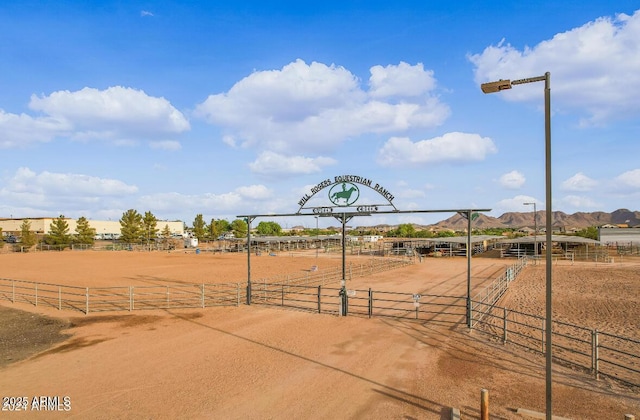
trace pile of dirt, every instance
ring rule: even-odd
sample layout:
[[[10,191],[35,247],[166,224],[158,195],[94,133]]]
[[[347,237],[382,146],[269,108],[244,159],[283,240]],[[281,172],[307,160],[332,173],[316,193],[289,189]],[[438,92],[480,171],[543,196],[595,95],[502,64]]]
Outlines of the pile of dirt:
[[[72,335],[63,332],[72,325],[68,320],[61,318],[53,318],[16,309],[0,306],[0,368],[15,362],[26,359],[51,347],[68,338]]]

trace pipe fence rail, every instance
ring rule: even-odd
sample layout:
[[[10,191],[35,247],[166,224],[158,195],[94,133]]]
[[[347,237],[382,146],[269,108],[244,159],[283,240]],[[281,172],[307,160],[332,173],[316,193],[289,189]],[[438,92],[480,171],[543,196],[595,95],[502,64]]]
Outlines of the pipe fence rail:
[[[552,328],[552,353],[554,362],[592,375],[596,379],[606,377],[635,388],[640,388],[640,340],[608,333],[560,321],[554,320]],[[545,318],[486,303],[473,301],[473,304],[481,310],[475,310],[474,329],[502,341],[505,344],[511,344],[539,354],[545,354],[546,347],[545,338]]]
[[[38,306],[52,307],[60,310],[67,309],[79,311],[86,314],[95,312],[118,311],[129,311],[151,309],[193,308],[201,308],[219,306],[239,306],[244,290],[239,283],[213,284],[178,284],[151,286],[93,287],[78,287],[0,278],[0,300],[6,300],[13,303],[20,302]]]
[[[464,322],[466,311],[465,296],[428,295],[360,289],[361,290],[347,290],[347,315],[412,319],[450,324],[456,324]],[[340,307],[342,303],[341,288],[332,287],[259,282],[252,285],[252,304],[258,304],[282,307],[321,313],[340,314]]]
[[[516,263],[507,268],[504,274],[499,277],[481,291],[471,298],[472,304],[472,320],[482,318],[482,312],[483,308],[491,308],[506,292],[509,286],[517,277],[528,264],[528,257],[525,256],[518,259]],[[473,306],[473,302],[477,302],[475,306]]]
[[[260,279],[252,281],[252,288],[261,283],[296,285],[303,285],[322,286],[342,281],[342,267],[336,267],[325,268],[320,271],[317,266],[312,266],[305,273],[285,274]],[[406,257],[408,258],[370,258],[365,262],[349,263],[345,274],[346,280],[351,280],[358,277],[362,277],[411,265],[415,263],[415,259]]]

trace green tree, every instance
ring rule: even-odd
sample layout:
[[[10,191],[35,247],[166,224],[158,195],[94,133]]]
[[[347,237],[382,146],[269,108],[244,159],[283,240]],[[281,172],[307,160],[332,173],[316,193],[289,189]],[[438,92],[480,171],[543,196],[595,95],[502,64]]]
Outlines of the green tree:
[[[125,243],[136,243],[140,242],[141,238],[146,237],[146,233],[143,229],[143,220],[142,215],[133,209],[130,209],[125,212],[120,220],[121,230],[121,241]]]
[[[204,239],[206,235],[207,231],[206,227],[207,229],[206,223],[203,218],[202,214],[197,214],[194,220],[193,225],[193,229],[192,231],[194,236],[200,241]]]
[[[227,220],[221,219],[218,220],[212,219],[210,224],[208,225],[209,235],[213,240],[217,239],[220,236],[232,230],[231,225]]]
[[[35,233],[31,231],[31,224],[28,220],[24,220],[20,226],[21,232],[21,241],[23,247],[30,248],[37,243],[37,237]]]
[[[585,229],[579,230],[581,231],[576,232],[576,236],[578,236],[591,239],[598,240],[598,228],[593,226]]]
[[[147,242],[148,246],[150,241],[158,237],[157,219],[150,211],[146,211],[142,220],[142,226],[141,239]]]
[[[456,236],[456,233],[450,230],[443,230],[436,233],[435,237],[440,238],[448,237],[452,237]]]
[[[236,238],[245,237],[247,234],[247,223],[245,220],[239,219],[235,219],[231,224],[231,228]]]
[[[170,238],[172,236],[171,231],[167,223],[161,232],[160,234],[161,238],[166,239]]]
[[[272,221],[261,221],[256,228],[256,232],[261,235],[274,236],[279,236],[282,230],[281,226],[277,223]]]
[[[68,223],[65,219],[64,215],[60,215],[58,218],[53,221],[50,226],[49,233],[45,238],[45,243],[52,245],[69,245],[71,241],[71,237],[69,233],[69,227]]]
[[[397,237],[402,238],[410,238],[415,236],[416,232],[414,226],[411,224],[400,224],[397,228],[388,232],[387,236]]]
[[[432,231],[425,229],[423,230],[417,231],[415,237],[418,238],[432,238],[434,235]]]
[[[162,240],[163,249],[168,249],[171,242],[172,233],[167,223],[165,226],[161,232],[160,234],[161,242]]]
[[[76,222],[76,226],[75,230],[76,234],[76,242],[82,244],[93,245],[95,239],[96,229],[91,227],[88,220],[84,216],[79,218]]]

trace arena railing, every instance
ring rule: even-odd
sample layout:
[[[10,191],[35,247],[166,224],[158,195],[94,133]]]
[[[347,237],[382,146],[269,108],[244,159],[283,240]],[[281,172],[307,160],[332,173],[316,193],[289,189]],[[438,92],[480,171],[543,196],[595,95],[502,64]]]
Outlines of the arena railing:
[[[640,388],[640,340],[600,331],[561,321],[552,320],[552,353],[554,362],[592,375],[597,379],[606,377],[636,388]],[[473,304],[485,308],[474,313],[483,315],[474,320],[474,330],[486,334],[507,344],[508,343],[538,354],[545,354],[546,347],[545,338],[545,318],[474,300]]]
[[[45,306],[55,308],[59,310],[68,309],[80,311],[86,314],[95,312],[116,311],[130,311],[148,309],[201,308],[219,306],[238,306],[244,297],[244,288],[238,283],[210,284],[177,284],[150,286],[92,287],[78,287],[28,281],[0,278],[0,300],[6,300],[16,304],[20,302],[38,306]]]

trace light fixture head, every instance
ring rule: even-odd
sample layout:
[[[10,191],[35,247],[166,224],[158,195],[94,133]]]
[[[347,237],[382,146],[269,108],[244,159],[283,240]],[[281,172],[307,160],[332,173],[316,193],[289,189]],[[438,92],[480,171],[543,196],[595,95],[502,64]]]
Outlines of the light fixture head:
[[[485,94],[498,92],[502,90],[511,89],[512,85],[510,80],[501,80],[497,81],[481,84],[481,89]]]

